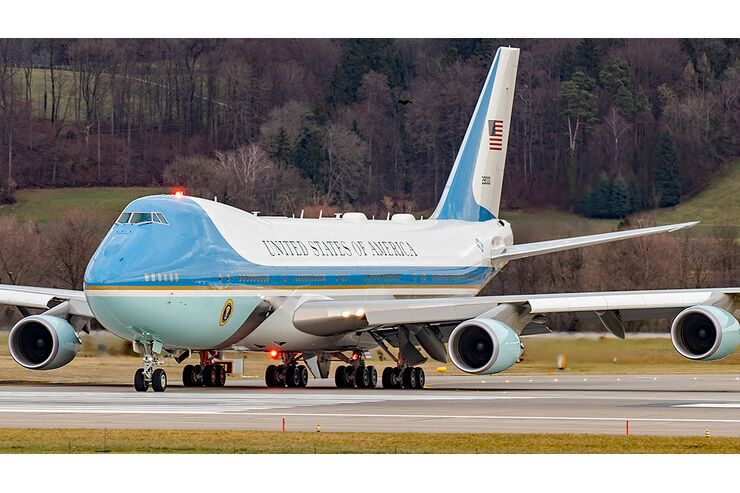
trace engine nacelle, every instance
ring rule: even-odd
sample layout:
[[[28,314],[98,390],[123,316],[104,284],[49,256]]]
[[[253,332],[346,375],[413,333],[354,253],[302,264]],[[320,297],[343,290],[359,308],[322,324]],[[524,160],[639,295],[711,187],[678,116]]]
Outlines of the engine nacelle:
[[[522,345],[518,336],[512,328],[500,321],[488,319],[471,319],[460,324],[451,332],[448,344],[448,350],[451,360],[459,369],[468,373],[479,374],[492,374],[502,372],[516,363],[522,352]]]
[[[21,319],[12,329],[9,336],[8,342],[11,355],[18,364],[28,369],[39,370],[49,370],[58,368],[67,364],[72,361],[81,347],[81,343],[73,327],[64,319],[49,315],[33,315]]]
[[[740,342],[740,323],[728,312],[718,307],[698,305],[683,310],[674,320],[671,327],[671,336],[674,347],[684,357],[695,360],[715,360],[723,358],[734,352]]]

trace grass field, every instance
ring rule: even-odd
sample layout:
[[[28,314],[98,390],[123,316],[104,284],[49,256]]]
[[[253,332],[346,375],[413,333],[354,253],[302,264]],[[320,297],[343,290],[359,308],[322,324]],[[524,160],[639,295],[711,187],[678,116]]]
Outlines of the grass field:
[[[675,352],[668,338],[629,339],[624,341],[611,337],[602,339],[598,338],[538,336],[526,338],[524,360],[500,375],[485,377],[505,379],[507,375],[545,375],[560,372],[555,369],[558,355],[566,355],[569,367],[560,373],[609,374],[713,373],[736,373],[740,367],[740,352],[723,360],[714,362],[694,362],[686,360]],[[7,349],[7,332],[0,332],[0,384],[23,383],[108,384],[130,384],[134,373],[142,364],[138,357],[126,355],[129,344],[110,334],[100,333],[83,337],[84,345],[82,350],[71,363],[59,369],[50,371],[34,371],[23,369],[12,360]],[[265,353],[248,353],[244,358],[244,375],[231,377],[236,380],[263,380],[264,368],[272,362]],[[428,375],[442,374],[457,375],[463,374],[451,364],[443,365],[430,361],[423,365]],[[178,381],[182,367],[170,359],[164,361],[172,381]],[[379,353],[374,351],[369,362],[379,368],[391,365],[392,361],[378,359]],[[447,368],[443,374],[436,370],[441,367]]]
[[[740,438],[722,437],[689,437],[621,436],[574,434],[448,434],[400,433],[328,433],[219,430],[215,441],[213,431],[188,430],[76,429],[0,429],[0,453],[310,453],[370,453],[377,454],[400,453],[507,453],[511,454],[528,453],[740,453]]]
[[[17,203],[11,206],[0,206],[0,214],[14,214],[21,220],[30,220],[34,222],[45,223],[58,219],[70,210],[77,209],[84,210],[97,219],[113,222],[128,203],[137,198],[148,195],[163,193],[167,193],[168,189],[153,187],[132,187],[128,188],[120,187],[93,187],[88,188],[30,189],[17,190],[16,195]]]
[[[693,197],[675,207],[662,209],[657,212],[657,220],[660,225],[692,220],[700,220],[703,227],[716,226],[731,226],[740,229],[740,161],[736,161],[719,177],[705,189]]]

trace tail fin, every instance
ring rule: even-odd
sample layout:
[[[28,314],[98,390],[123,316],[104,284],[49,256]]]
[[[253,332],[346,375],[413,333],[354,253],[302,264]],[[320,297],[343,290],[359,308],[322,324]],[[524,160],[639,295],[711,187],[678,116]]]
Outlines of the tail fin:
[[[503,178],[519,53],[519,48],[508,48],[500,47],[497,52],[452,169],[441,198],[431,218],[436,219],[455,219],[469,221],[485,221],[498,217]]]

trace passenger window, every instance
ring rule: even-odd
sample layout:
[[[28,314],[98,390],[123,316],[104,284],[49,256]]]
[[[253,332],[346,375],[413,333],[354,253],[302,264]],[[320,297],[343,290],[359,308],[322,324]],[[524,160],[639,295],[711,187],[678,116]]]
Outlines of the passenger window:
[[[124,212],[125,213],[122,213],[116,222],[120,224],[127,224],[132,214]]]

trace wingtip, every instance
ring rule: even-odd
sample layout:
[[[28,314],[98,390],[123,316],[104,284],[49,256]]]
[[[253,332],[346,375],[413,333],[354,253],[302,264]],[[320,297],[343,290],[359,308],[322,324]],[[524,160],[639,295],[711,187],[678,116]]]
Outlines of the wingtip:
[[[675,224],[673,228],[669,231],[671,232],[676,231],[682,229],[690,228],[696,226],[701,221],[690,221],[690,222]]]

